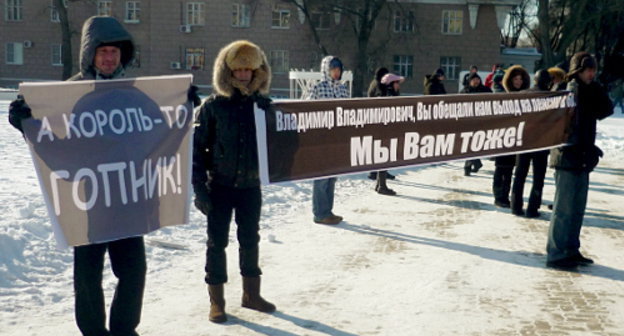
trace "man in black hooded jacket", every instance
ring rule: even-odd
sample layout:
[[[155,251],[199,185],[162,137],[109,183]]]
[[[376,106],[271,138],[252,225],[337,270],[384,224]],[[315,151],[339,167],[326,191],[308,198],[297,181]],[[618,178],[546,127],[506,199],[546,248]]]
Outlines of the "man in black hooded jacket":
[[[135,330],[140,322],[146,271],[146,257],[143,237],[139,236],[99,243],[74,247],[74,270],[75,314],[77,325],[84,336],[134,336],[138,334]],[[122,78],[134,58],[135,46],[132,37],[118,21],[111,17],[91,17],[83,23],[80,54],[80,72],[68,80],[105,80]],[[113,273],[119,279],[110,310],[110,332],[106,327],[106,314],[102,283],[102,277],[105,253],[108,252]],[[21,97],[9,105],[9,120],[12,125],[22,131],[22,120],[31,117],[31,110]]]

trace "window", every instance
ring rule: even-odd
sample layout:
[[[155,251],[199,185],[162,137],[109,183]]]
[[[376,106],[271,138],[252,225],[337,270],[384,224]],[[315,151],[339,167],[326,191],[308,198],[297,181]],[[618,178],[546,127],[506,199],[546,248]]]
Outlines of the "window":
[[[283,29],[288,29],[289,27],[290,15],[290,11],[286,9],[284,9],[274,8],[272,14],[272,28]]]
[[[123,20],[127,23],[139,23],[140,21],[140,1],[126,1],[125,16],[125,20]]]
[[[324,29],[329,29],[330,25],[331,16],[330,13],[315,12],[311,12],[311,20],[315,28],[323,30]]]
[[[60,22],[59,12],[58,11],[55,5],[55,0],[50,0],[51,3],[50,6],[51,22],[56,22],[56,23]],[[66,9],[67,7],[67,0],[63,0],[63,4]]]
[[[287,73],[289,70],[289,52],[286,50],[274,50],[270,52],[270,64],[271,68],[274,73]]]
[[[463,20],[463,11],[459,10],[445,10],[442,14],[442,33],[452,35],[458,35],[462,34]]]
[[[204,70],[204,48],[186,48],[185,52],[186,68],[188,70]]]
[[[5,0],[5,20],[8,21],[21,21],[22,19],[22,11],[23,7],[22,4],[22,0]]]
[[[186,8],[186,24],[191,25],[204,25],[204,3],[196,2],[188,2]]]
[[[440,57],[440,66],[444,71],[445,75],[448,80],[454,80],[458,79],[459,74],[461,66],[461,57]]]
[[[414,32],[414,11],[406,11],[396,10],[394,16],[394,32]]]
[[[6,64],[21,65],[23,64],[23,44],[15,42],[10,42],[6,44],[6,48],[5,59]]]
[[[51,64],[54,66],[61,66],[63,65],[62,58],[62,45],[60,44],[53,44],[51,47]]]
[[[393,72],[399,75],[410,79],[413,75],[413,69],[414,57],[410,55],[394,55],[393,60]]]
[[[98,0],[97,7],[97,15],[100,16],[111,16],[112,14],[112,1],[108,0]]]
[[[232,27],[250,27],[250,6],[245,4],[238,4],[234,3],[232,9]]]

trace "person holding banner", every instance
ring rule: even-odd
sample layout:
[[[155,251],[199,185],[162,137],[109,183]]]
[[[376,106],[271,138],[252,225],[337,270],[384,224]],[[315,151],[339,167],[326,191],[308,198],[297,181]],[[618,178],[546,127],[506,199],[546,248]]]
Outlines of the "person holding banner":
[[[494,203],[497,207],[506,208],[511,208],[510,196],[511,186],[513,175],[513,171],[516,161],[516,155],[504,155],[495,157],[495,168],[492,187],[494,196]],[[527,90],[531,86],[529,73],[520,65],[514,65],[507,70],[503,78],[503,86],[507,92],[515,92]]]
[[[535,218],[540,216],[539,209],[541,205],[543,188],[547,165],[549,150],[541,150],[541,151],[519,154],[516,157],[516,163],[510,201],[512,214],[519,216],[525,216],[528,218]],[[535,75],[533,87],[527,91],[539,92],[540,91],[549,91],[552,83],[550,75],[547,70],[538,70]],[[523,209],[523,197],[524,187],[529,168],[532,164],[533,170],[533,181],[527,206],[526,213]]]
[[[583,265],[593,264],[593,260],[585,257],[580,253],[580,233],[587,202],[589,179],[589,173],[594,169],[603,153],[595,144],[597,120],[601,120],[613,114],[613,105],[605,89],[598,83],[594,81],[597,69],[596,59],[590,54],[586,52],[579,52],[574,54],[570,62],[570,69],[567,75],[568,83],[567,89],[575,95],[576,107],[567,146],[552,149],[549,165],[555,169],[555,192],[553,208],[548,235],[547,249],[547,267],[568,269]]]
[[[320,68],[323,76],[323,80],[315,85],[306,99],[310,100],[323,99],[332,99],[349,98],[349,92],[346,86],[340,82],[344,69],[342,61],[338,57],[330,56],[323,57]],[[314,222],[320,224],[336,225],[342,221],[343,217],[335,215],[332,211],[333,206],[336,177],[314,180],[313,185],[313,206]]]
[[[493,91],[491,89],[483,85],[480,77],[477,72],[467,74],[466,78],[469,84],[463,88],[460,93],[468,94],[469,93],[490,93]],[[478,172],[483,165],[480,159],[474,159],[465,161],[464,168],[464,176],[470,176],[472,172]]]
[[[254,104],[265,111],[269,108],[270,100],[267,96],[270,87],[271,73],[265,54],[256,44],[241,39],[222,48],[214,62],[213,73],[214,93],[205,100],[197,114],[194,137],[192,182],[195,195],[195,205],[207,218],[207,242],[205,275],[210,301],[209,320],[219,324],[228,320],[225,312],[224,285],[228,279],[226,267],[226,250],[231,219],[234,211],[239,245],[239,264],[243,282],[242,306],[262,312],[274,312],[277,307],[260,296],[259,240],[259,226],[262,198],[260,184],[254,113]]]
[[[140,322],[146,272],[146,258],[143,236],[138,236],[74,247],[74,266],[75,316],[78,327],[84,336],[96,336],[107,335],[118,336],[139,335],[135,330]],[[122,78],[135,56],[135,47],[132,37],[114,17],[92,17],[83,22],[80,55],[80,72],[69,79],[70,81],[89,80],[105,80]],[[106,327],[106,317],[104,297],[102,286],[102,275],[106,251],[108,252],[112,269],[118,281],[110,311],[109,331]],[[30,109],[22,97],[10,104],[9,119],[12,125],[22,131],[21,121],[31,117]]]
[[[367,92],[367,97],[377,97],[381,96],[382,86],[381,80],[383,76],[389,73],[388,69],[384,67],[379,67],[375,72],[375,76],[369,85]],[[377,180],[377,171],[373,171],[369,173],[368,178],[372,180]],[[395,176],[388,172],[387,173],[386,179],[395,179]]]

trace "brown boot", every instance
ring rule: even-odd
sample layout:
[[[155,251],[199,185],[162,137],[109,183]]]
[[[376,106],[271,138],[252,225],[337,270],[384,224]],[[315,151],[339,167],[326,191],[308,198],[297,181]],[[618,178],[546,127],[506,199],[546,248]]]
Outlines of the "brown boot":
[[[243,287],[242,306],[244,307],[262,312],[270,313],[275,311],[276,309],[275,305],[263,299],[260,295],[260,276],[256,277],[243,277]]]
[[[218,285],[208,285],[208,290],[211,304],[210,307],[209,320],[215,323],[223,323],[227,321],[227,317],[225,311],[224,288],[223,283]]]

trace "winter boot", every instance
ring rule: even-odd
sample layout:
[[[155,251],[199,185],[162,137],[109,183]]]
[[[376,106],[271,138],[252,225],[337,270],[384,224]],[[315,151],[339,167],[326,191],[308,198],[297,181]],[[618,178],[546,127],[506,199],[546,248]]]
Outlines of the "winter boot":
[[[211,304],[210,307],[209,320],[215,323],[223,323],[227,321],[227,317],[225,311],[224,288],[223,283],[218,285],[208,285],[208,290]]]
[[[255,310],[262,312],[269,313],[274,312],[276,309],[275,305],[263,299],[260,295],[260,276],[256,277],[243,277],[243,288],[242,305],[243,307]]]

